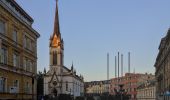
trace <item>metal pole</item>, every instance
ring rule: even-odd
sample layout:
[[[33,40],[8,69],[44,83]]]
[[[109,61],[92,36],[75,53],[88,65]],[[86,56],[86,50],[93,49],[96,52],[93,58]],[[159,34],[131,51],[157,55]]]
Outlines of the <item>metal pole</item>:
[[[117,59],[115,55],[115,79],[117,76]]]
[[[118,53],[118,86],[119,84],[119,51]]]
[[[1,60],[1,52],[2,44],[2,40],[0,38],[0,62]]]
[[[128,73],[130,73],[130,52],[128,52]]]
[[[121,77],[123,77],[123,54],[121,54]]]
[[[123,77],[123,54],[121,54],[121,77]],[[123,100],[122,93],[122,87],[120,91],[121,95],[121,100]]]
[[[107,53],[107,82],[109,79],[109,53]],[[108,89],[108,94],[109,96],[109,87]],[[107,100],[108,100],[108,96],[107,98]]]
[[[32,99],[34,100],[34,76],[32,76]]]
[[[107,53],[107,80],[109,80],[109,53]]]
[[[0,38],[0,50],[2,46],[2,40]]]

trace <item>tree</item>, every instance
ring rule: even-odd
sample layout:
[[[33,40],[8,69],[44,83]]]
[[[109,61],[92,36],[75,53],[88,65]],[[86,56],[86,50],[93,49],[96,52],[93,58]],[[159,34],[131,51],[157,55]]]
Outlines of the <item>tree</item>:
[[[46,68],[44,68],[44,74],[46,74]]]
[[[44,84],[43,79],[44,74],[43,73],[39,71],[37,75],[37,94],[38,98],[37,96],[38,100],[40,100],[40,99],[43,95],[44,88],[43,85]]]

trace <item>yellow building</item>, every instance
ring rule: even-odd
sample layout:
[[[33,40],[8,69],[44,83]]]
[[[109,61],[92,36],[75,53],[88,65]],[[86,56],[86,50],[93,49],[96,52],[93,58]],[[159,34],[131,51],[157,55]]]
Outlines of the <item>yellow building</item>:
[[[15,1],[16,0],[0,0],[0,99],[14,99],[31,100],[35,100],[36,98],[36,82],[35,77],[37,70],[37,38],[41,35],[32,28],[33,20]]]
[[[161,39],[159,47],[159,51],[155,62],[155,69],[156,69],[155,71],[156,81],[157,79],[156,84],[156,95],[157,99],[164,100],[170,100],[169,91],[170,93],[170,30],[169,28],[165,36]]]

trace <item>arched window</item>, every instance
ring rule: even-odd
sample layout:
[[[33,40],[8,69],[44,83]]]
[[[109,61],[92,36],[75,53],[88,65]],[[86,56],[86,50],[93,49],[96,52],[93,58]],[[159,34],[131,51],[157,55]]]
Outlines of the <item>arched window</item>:
[[[53,52],[53,65],[57,65],[57,52]]]
[[[66,91],[68,91],[68,82],[66,80]]]

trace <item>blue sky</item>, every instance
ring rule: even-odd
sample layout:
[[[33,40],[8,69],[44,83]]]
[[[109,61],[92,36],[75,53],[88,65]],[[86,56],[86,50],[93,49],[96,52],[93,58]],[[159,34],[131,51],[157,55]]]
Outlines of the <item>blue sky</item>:
[[[170,23],[170,12],[169,14],[170,5],[169,7],[170,1],[168,0],[59,0],[59,10],[60,28],[61,34],[64,40],[64,60],[65,66],[70,67],[73,62],[78,74],[83,74],[85,81],[98,80],[102,80],[107,79],[107,70],[106,68],[107,64],[106,57],[108,51],[110,55],[110,77],[114,77],[114,58],[117,54],[118,51],[124,55],[124,69],[127,73],[127,65],[128,52],[131,52],[131,70],[133,73],[134,67],[136,72],[142,73],[149,72],[154,73],[155,70],[154,67],[155,60],[158,52],[158,48],[161,38],[166,35],[167,30],[169,29]],[[55,0],[16,0],[27,13],[33,17],[34,21],[33,28],[39,32],[41,36],[38,40],[38,70],[42,71],[44,67],[48,69],[49,61],[49,40],[50,36],[53,32],[53,27],[55,11]]]

